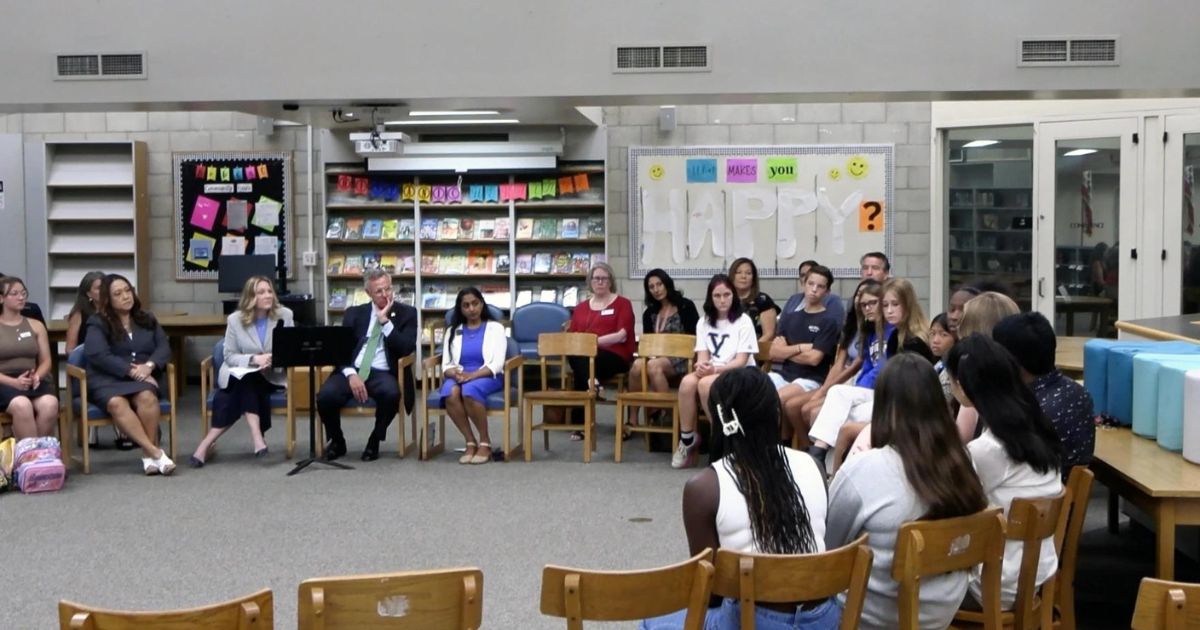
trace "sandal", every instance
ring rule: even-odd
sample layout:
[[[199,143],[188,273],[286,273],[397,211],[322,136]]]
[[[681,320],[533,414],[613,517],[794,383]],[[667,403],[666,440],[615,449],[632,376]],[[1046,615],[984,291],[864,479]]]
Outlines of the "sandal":
[[[583,441],[585,437],[583,431],[573,431],[570,436],[570,441],[576,442]]]
[[[472,442],[467,442],[465,451],[458,461],[459,464],[468,464],[473,463],[472,460],[475,454],[475,450],[477,447],[476,443]]]
[[[485,464],[491,461],[492,457],[492,452],[490,444],[486,442],[480,442],[478,445],[478,449],[475,455],[471,458],[469,463],[473,465]],[[486,449],[487,453],[486,455],[479,452]]]
[[[633,436],[633,432],[630,427],[637,426],[631,423],[627,422],[624,424],[624,428],[622,432],[622,441],[630,440]]]

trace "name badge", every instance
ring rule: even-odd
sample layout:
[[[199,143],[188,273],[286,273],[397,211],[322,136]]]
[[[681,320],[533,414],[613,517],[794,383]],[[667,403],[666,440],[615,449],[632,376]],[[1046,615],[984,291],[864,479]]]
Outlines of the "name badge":
[[[33,333],[29,331],[23,331],[19,333],[17,338],[19,341],[33,336]]]
[[[600,315],[603,316],[607,316],[612,315],[616,312],[615,311],[614,309],[608,308],[610,309],[605,309],[601,311]]]

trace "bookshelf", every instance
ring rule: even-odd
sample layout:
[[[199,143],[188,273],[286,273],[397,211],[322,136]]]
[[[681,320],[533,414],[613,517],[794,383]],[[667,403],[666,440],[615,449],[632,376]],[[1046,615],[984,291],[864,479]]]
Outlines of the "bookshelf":
[[[361,270],[372,264],[391,269],[400,300],[419,309],[425,330],[440,328],[442,313],[453,307],[455,296],[465,286],[478,286],[488,303],[507,313],[527,302],[552,301],[572,308],[582,296],[591,264],[607,259],[603,163],[572,163],[547,171],[453,175],[366,171],[361,163],[326,164],[325,181],[327,194],[325,248],[327,312],[332,322],[348,307],[366,300],[365,290],[355,298],[355,291],[362,287]]]
[[[1031,299],[1033,242],[1032,221],[1032,188],[950,188],[947,245],[947,261],[951,287],[986,280],[997,281],[1011,287],[1017,302]]]
[[[48,141],[32,150],[40,152],[40,158],[29,162],[40,174],[44,187],[41,195],[30,195],[27,210],[31,225],[43,226],[44,231],[30,231],[30,243],[44,239],[45,264],[38,278],[30,278],[30,286],[45,288],[37,298],[42,301],[46,315],[53,319],[65,318],[72,307],[80,279],[87,272],[97,270],[124,275],[134,283],[144,302],[149,295],[149,237],[147,185],[147,150],[144,142],[66,142]]]

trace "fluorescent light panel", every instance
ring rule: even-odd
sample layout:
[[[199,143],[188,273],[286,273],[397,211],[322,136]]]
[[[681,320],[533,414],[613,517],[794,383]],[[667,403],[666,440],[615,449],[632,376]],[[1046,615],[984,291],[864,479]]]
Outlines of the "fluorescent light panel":
[[[519,119],[511,118],[513,119],[447,119],[425,120],[400,120],[386,121],[386,125],[406,126],[429,125],[439,125],[443,126],[462,125],[488,125],[511,124],[519,124]]]
[[[460,111],[450,110],[432,110],[428,111],[412,111],[407,114],[411,117],[442,116],[478,116],[499,115],[501,111],[495,110],[464,110]]]
[[[1076,149],[1067,152],[1062,155],[1065,157],[1071,157],[1082,156],[1097,153],[1097,149]]]
[[[962,148],[977,148],[989,146],[994,145],[999,143],[1001,141],[995,140],[974,140],[964,144]]]

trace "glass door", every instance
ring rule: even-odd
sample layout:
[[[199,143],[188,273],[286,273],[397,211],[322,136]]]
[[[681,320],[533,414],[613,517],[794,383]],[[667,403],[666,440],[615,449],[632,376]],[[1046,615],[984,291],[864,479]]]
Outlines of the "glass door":
[[[1198,177],[1200,173],[1200,116],[1167,116],[1165,122],[1166,135],[1163,184],[1164,216],[1162,223],[1162,313],[1166,315],[1200,313],[1200,215],[1200,191]]]
[[[1053,321],[1058,335],[1090,337],[1097,336],[1115,337],[1115,319],[1134,315],[1137,227],[1135,217],[1136,184],[1134,135],[1138,129],[1136,118],[1040,124],[1037,134],[1037,214],[1034,227],[1037,253],[1035,257],[1035,307]]]

